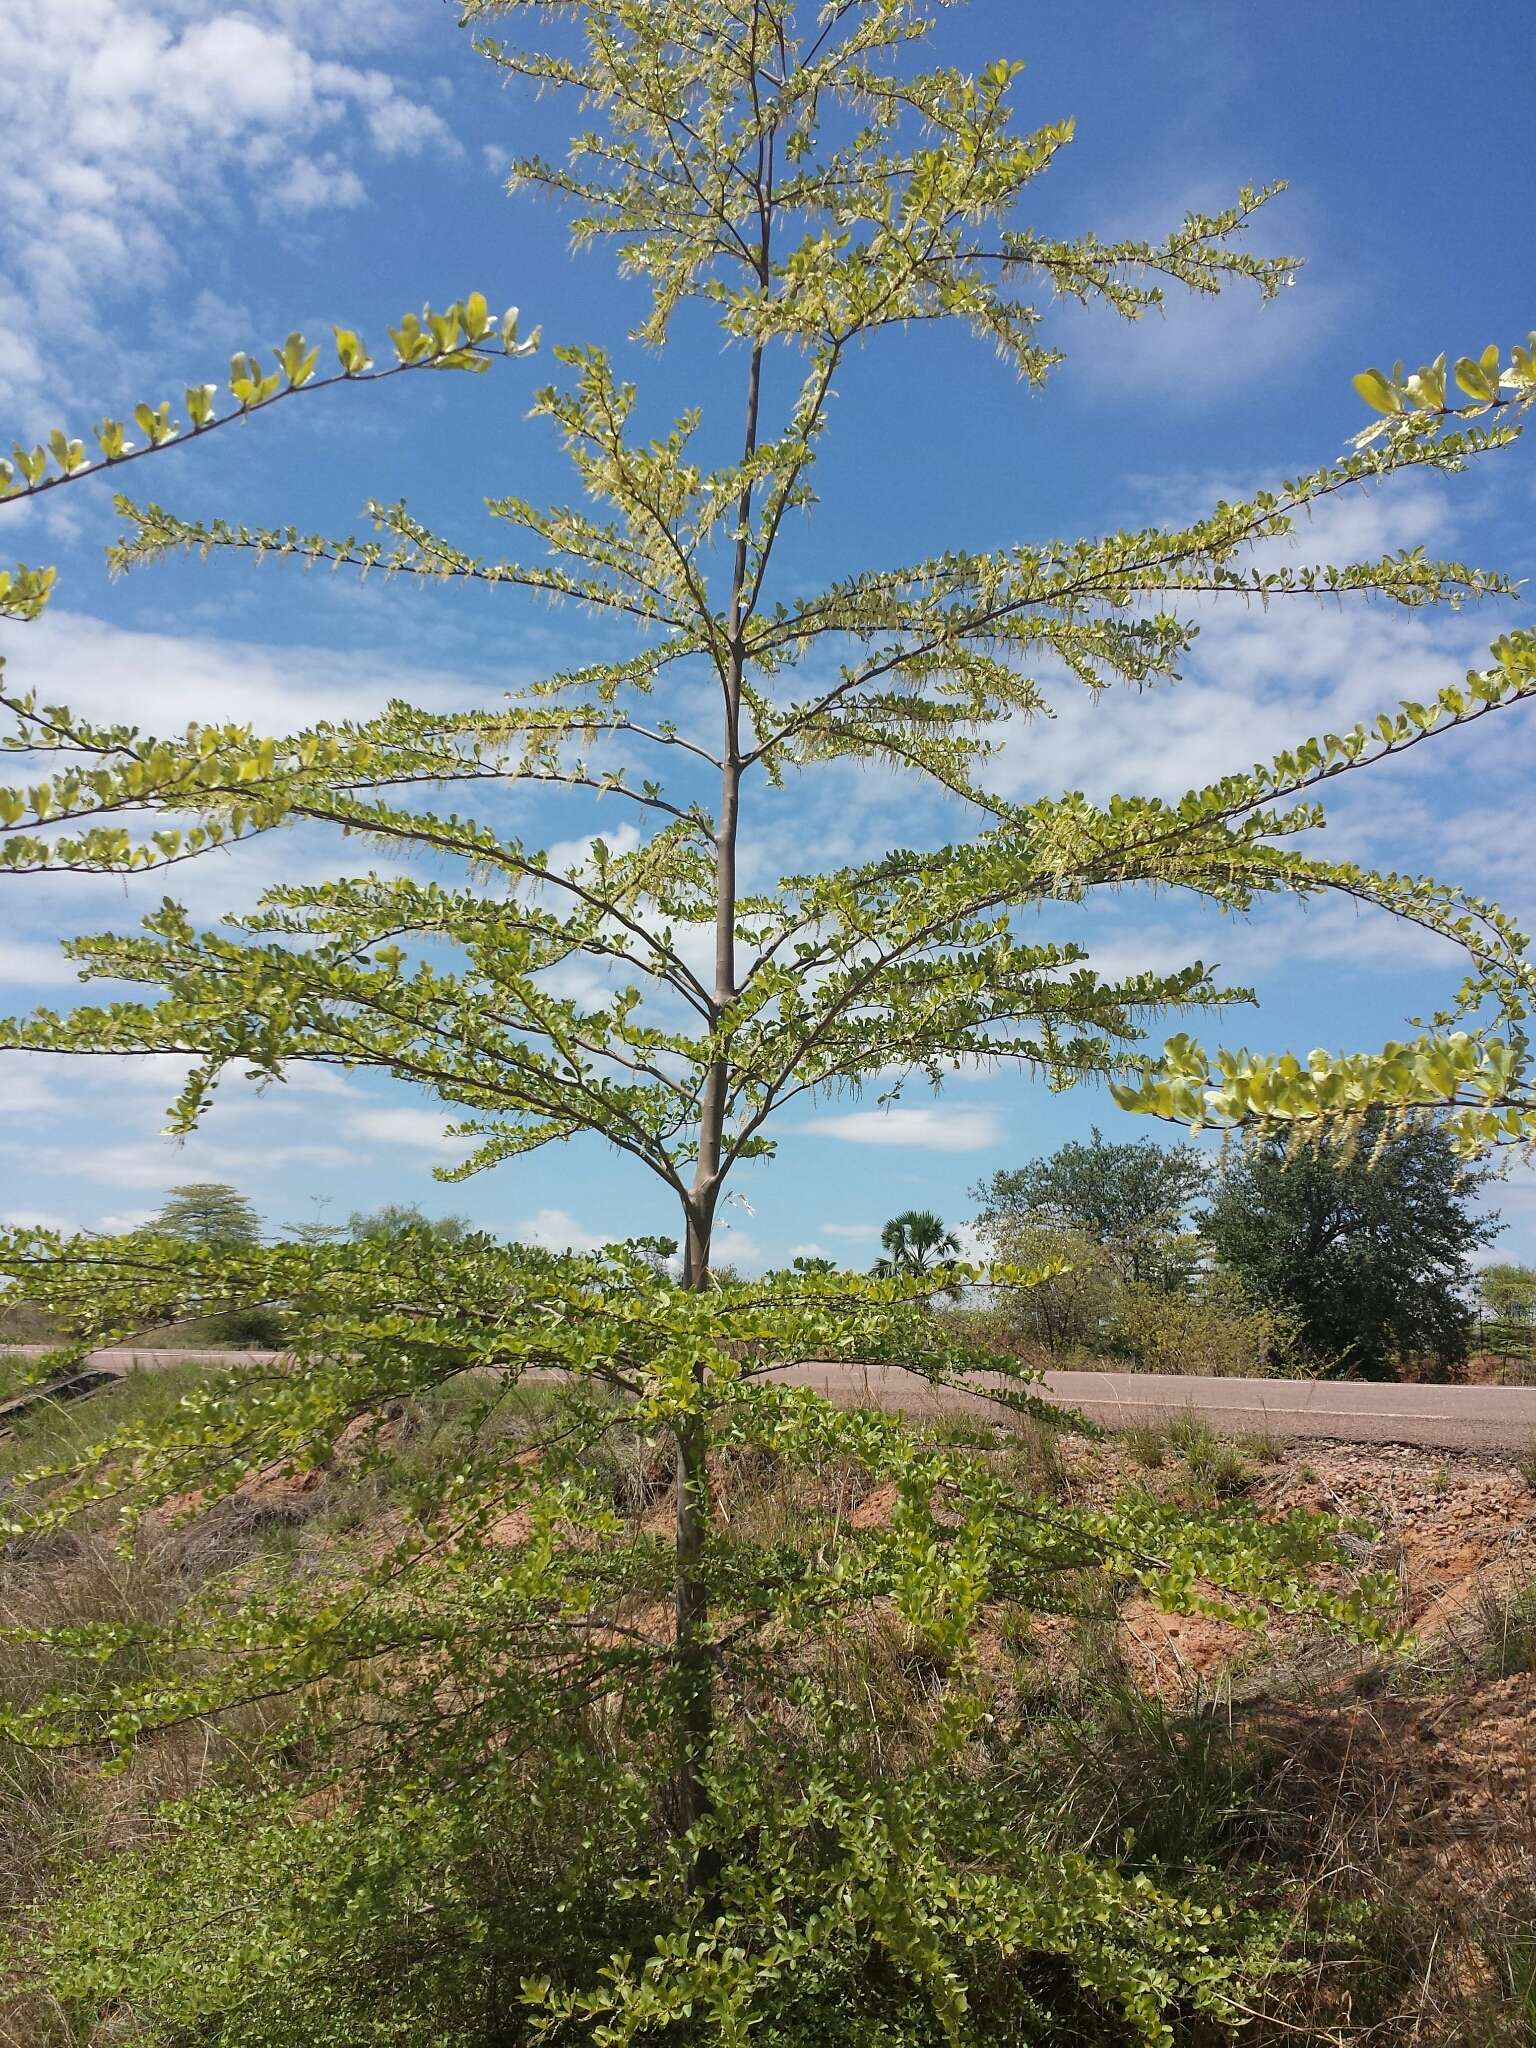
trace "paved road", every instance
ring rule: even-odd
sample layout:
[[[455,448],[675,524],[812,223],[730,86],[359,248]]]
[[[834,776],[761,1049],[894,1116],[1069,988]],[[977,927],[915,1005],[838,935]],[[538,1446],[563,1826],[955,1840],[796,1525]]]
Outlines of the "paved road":
[[[1085,1371],[1052,1371],[1043,1392],[1057,1405],[1075,1408],[1099,1424],[1115,1429],[1187,1415],[1206,1421],[1220,1434],[1257,1434],[1276,1441],[1314,1440],[1412,1444],[1430,1449],[1516,1452],[1536,1451],[1536,1388],[1460,1387],[1288,1380],[1231,1379]],[[912,1413],[969,1412],[981,1415],[998,1412],[984,1399],[931,1388],[896,1368],[810,1365],[787,1369],[782,1376],[835,1397],[898,1406]]]
[[[1057,1371],[1047,1375],[1046,1397],[1108,1427],[1124,1427],[1177,1416],[1200,1417],[1221,1433],[1262,1435],[1280,1441],[1316,1440],[1411,1444],[1434,1450],[1536,1452],[1536,1388],[1460,1387],[1288,1380],[1225,1379],[1100,1372]],[[814,1388],[842,1402],[898,1407],[912,1414],[965,1413],[995,1418],[999,1410],[983,1397],[932,1388],[913,1375],[892,1367],[809,1364],[784,1369],[777,1377]],[[91,1365],[116,1371],[198,1361],[228,1364],[268,1362],[274,1354],[246,1350],[203,1354],[181,1350],[104,1349],[92,1355]]]

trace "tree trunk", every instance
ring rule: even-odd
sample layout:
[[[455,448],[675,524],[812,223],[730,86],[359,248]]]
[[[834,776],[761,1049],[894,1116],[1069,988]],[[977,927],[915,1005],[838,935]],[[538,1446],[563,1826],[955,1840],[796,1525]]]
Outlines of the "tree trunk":
[[[714,1671],[707,1583],[703,1574],[703,1551],[710,1518],[709,1483],[706,1459],[708,1435],[702,1420],[677,1433],[676,1504],[676,1678],[678,1690],[679,1751],[675,1791],[676,1825],[683,1834],[708,1817],[711,1804],[705,1774],[714,1733]],[[689,1886],[695,1894],[707,1896],[718,1873],[718,1855],[711,1849],[700,1849],[694,1859]]]
[[[675,1796],[679,1828],[685,1832],[709,1815],[707,1773],[715,1726],[715,1661],[704,1554],[711,1518],[708,1468],[707,1363],[694,1368],[700,1399],[694,1417],[676,1431],[676,1679],[679,1691],[679,1744]],[[720,673],[723,699],[720,802],[715,824],[716,876],[713,1019],[716,1029],[737,994],[735,936],[740,791],[742,687],[745,667],[746,594],[752,489],[749,481],[740,492],[723,667]],[[693,1187],[687,1200],[683,1284],[698,1291],[708,1287],[713,1225],[719,1196],[723,1133],[729,1093],[728,1057],[722,1050],[710,1061],[701,1093],[698,1152]],[[772,150],[765,136],[759,140],[757,175],[761,231],[759,278],[765,293],[770,287],[769,250],[771,214]],[[743,441],[744,461],[755,452],[759,433],[763,348],[759,340],[750,357]],[[719,1870],[718,1851],[698,1850],[690,1874],[690,1892],[708,1907]]]

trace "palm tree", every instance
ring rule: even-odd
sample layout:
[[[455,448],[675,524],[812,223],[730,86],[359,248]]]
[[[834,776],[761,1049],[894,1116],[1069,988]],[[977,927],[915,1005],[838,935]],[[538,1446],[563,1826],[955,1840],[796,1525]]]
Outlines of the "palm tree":
[[[932,1211],[909,1210],[891,1219],[882,1230],[881,1241],[885,1254],[876,1263],[872,1271],[879,1277],[921,1275],[941,1268],[960,1253],[961,1247],[958,1239]]]

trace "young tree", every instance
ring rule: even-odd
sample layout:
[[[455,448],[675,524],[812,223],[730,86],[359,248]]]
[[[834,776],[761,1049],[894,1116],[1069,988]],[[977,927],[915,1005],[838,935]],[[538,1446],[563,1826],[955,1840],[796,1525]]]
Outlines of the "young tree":
[[[187,1184],[173,1189],[147,1228],[153,1232],[205,1247],[236,1247],[260,1243],[262,1222],[250,1201],[230,1184],[215,1184]]]
[[[872,1269],[877,1276],[926,1275],[959,1260],[961,1249],[959,1240],[936,1213],[922,1210],[909,1210],[888,1221],[880,1233],[884,1254]]]
[[[1479,1217],[1469,1205],[1487,1176],[1469,1171],[1442,1130],[1410,1123],[1393,1131],[1375,1114],[1361,1131],[1348,1131],[1293,1152],[1282,1134],[1270,1136],[1236,1159],[1220,1178],[1201,1227],[1216,1256],[1255,1299],[1295,1312],[1303,1341],[1315,1360],[1331,1370],[1374,1379],[1416,1356],[1429,1356],[1444,1371],[1465,1359],[1473,1321],[1467,1298],[1472,1252],[1494,1240],[1501,1228],[1496,1217]]]
[[[466,1245],[293,1246],[221,1267],[222,1283],[289,1303],[303,1378],[208,1418],[200,1441],[131,1465],[136,1496],[325,1441],[384,1395],[481,1366],[566,1373],[590,1433],[610,1426],[588,1397],[608,1387],[677,1447],[672,1635],[663,1650],[680,1756],[672,1822],[689,1843],[686,1925],[654,1969],[615,1963],[601,1990],[553,1993],[557,2017],[626,2039],[706,2009],[740,2031],[785,2000],[773,1940],[733,1946],[711,1915],[785,1915],[733,1856],[763,1789],[724,1768],[714,1706],[762,1629],[887,1596],[958,1648],[983,1586],[1040,1598],[1052,1566],[1100,1561],[1187,1600],[1198,1579],[1303,1600],[1241,1533],[1151,1528],[1141,1507],[1064,1539],[1071,1517],[1023,1531],[982,1476],[802,1400],[764,1375],[784,1358],[890,1357],[946,1378],[977,1362],[912,1309],[932,1283],[804,1275],[799,1287],[710,1288],[714,1224],[732,1171],[772,1152],[772,1117],[798,1097],[1006,1059],[1062,1084],[1109,1076],[1171,1114],[1194,1054],[1144,1060],[1142,1020],[1238,1000],[1202,967],[1101,977],[1082,947],[1030,937],[1029,913],[1132,884],[1183,888],[1226,910],[1268,894],[1339,892],[1448,934],[1472,953],[1472,1006],[1518,975],[1519,934],[1460,892],[1318,859],[1294,842],[1318,819],[1314,789],[1536,691],[1536,643],[1513,635],[1468,687],[1166,802],[1002,801],[988,786],[988,752],[1043,705],[1042,662],[1090,687],[1170,679],[1192,640],[1189,598],[1434,602],[1505,590],[1498,576],[1421,555],[1261,570],[1245,556],[1324,500],[1408,467],[1452,470],[1509,438],[1498,420],[1387,441],[1182,526],[870,565],[815,593],[784,573],[783,537],[808,510],[837,395],[871,337],[918,324],[962,325],[1040,387],[1058,359],[1043,316],[1063,296],[1137,319],[1171,290],[1281,289],[1294,266],[1237,247],[1266,192],[1147,241],[1051,237],[1019,224],[1031,186],[1071,138],[1071,122],[1014,127],[1015,64],[970,76],[914,61],[934,22],[922,0],[842,4],[465,0],[466,21],[525,20],[536,46],[479,45],[507,75],[575,94],[597,112],[565,165],[523,162],[519,182],[571,203],[581,244],[606,243],[651,296],[637,339],[659,349],[686,308],[718,318],[739,374],[734,449],[698,410],[655,439],[636,426],[637,393],[600,348],[567,348],[535,407],[564,440],[584,502],[545,510],[509,495],[489,507],[535,554],[484,559],[381,504],[367,541],[186,519],[126,500],[118,569],[191,547],[551,596],[636,635],[631,653],[582,662],[504,705],[316,724],[278,739],[224,726],[156,739],[7,692],[17,749],[49,757],[47,782],[0,794],[7,871],[151,871],[291,822],[320,823],[434,863],[409,874],[275,886],[256,912],[206,934],[169,901],[135,935],[74,942],[80,969],[164,993],[11,1022],[5,1047],[192,1056],[175,1126],[195,1127],[228,1066],[273,1079],[300,1062],[382,1069],[441,1099],[475,1173],[551,1141],[594,1132],[654,1175],[678,1206],[684,1286],[670,1289],[639,1260],[578,1264]],[[446,1476],[442,1527],[307,1634],[296,1600],[243,1622],[246,1683],[312,1685],[401,1641],[449,1658],[497,1756],[611,1695],[628,1643],[593,1554],[556,1543],[577,1482],[553,1450],[540,1465],[475,1464]],[[955,1877],[935,1836],[864,1789],[831,1826],[888,1945],[957,2039],[970,1941],[1001,1957],[1052,1940],[1151,2040],[1169,1999],[1197,1995],[1199,1938],[1164,1934],[1175,1976],[1120,1965],[1092,1932],[1124,1910],[1074,1870],[1093,1906],[1059,1922],[1022,1877],[1005,1908]],[[854,1445],[901,1484],[902,1516],[878,1566],[807,1594],[817,1566],[750,1569],[711,1529],[711,1449],[752,1440],[807,1456]],[[853,762],[911,775],[968,818],[954,842],[744,885],[744,821],[771,846],[773,803],[804,777]],[[604,800],[654,829],[567,867],[431,794],[463,784],[487,796],[519,785]],[[208,1282],[185,1266],[147,1275],[36,1237],[16,1240],[9,1269],[117,1327]],[[394,330],[396,368],[375,373],[356,333],[338,333],[339,383],[427,368],[480,369],[518,334],[475,297]],[[105,422],[100,465],[62,431],[0,472],[0,489],[46,491],[170,442],[169,407],[142,407],[143,450]],[[529,1562],[485,1588],[463,1546],[510,1491],[546,1485]],[[237,358],[231,418],[319,387],[315,353],[293,335],[270,373]],[[49,573],[22,569],[0,591],[13,617],[47,603]],[[113,1706],[122,1740],[168,1710],[165,1691]],[[610,979],[607,999],[561,993],[559,971],[578,958]],[[234,1696],[201,1676],[181,1698],[187,1713]],[[412,1696],[424,1727],[439,1725],[437,1677]],[[199,433],[221,423],[203,386],[187,402]],[[532,1663],[510,1668],[507,1631],[526,1630]],[[964,1501],[958,1522],[933,1515],[935,1486]],[[406,1607],[422,1582],[442,1591],[443,1609]],[[781,1953],[821,1968],[796,1926]],[[784,404],[774,360],[800,369]]]
[[[1162,1146],[1150,1140],[1108,1143],[1095,1127],[1087,1144],[1071,1140],[1052,1154],[1017,1169],[999,1171],[971,1191],[982,1207],[977,1225],[996,1240],[1021,1227],[1072,1232],[1096,1242],[1134,1280],[1150,1279],[1165,1270],[1169,1248],[1209,1178],[1209,1163],[1194,1145]]]

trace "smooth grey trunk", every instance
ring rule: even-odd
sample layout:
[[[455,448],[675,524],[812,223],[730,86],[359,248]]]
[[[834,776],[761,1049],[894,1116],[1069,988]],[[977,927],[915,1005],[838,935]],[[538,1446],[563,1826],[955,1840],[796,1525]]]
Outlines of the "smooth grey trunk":
[[[680,1694],[679,1755],[675,1801],[680,1829],[687,1830],[709,1815],[707,1766],[714,1733],[714,1659],[704,1549],[711,1517],[707,1426],[701,1414],[676,1434],[676,1673]],[[725,664],[722,671],[723,721],[721,788],[715,831],[716,857],[715,947],[712,1025],[718,1028],[736,994],[735,926],[741,777],[740,713],[744,665],[744,608],[752,495],[749,484],[739,496]],[[708,1287],[713,1228],[720,1187],[722,1143],[728,1091],[728,1053],[721,1047],[708,1063],[700,1102],[699,1145],[694,1180],[685,1209],[684,1286],[701,1290]],[[749,458],[757,445],[761,387],[762,344],[753,349],[748,381],[744,452]],[[718,1854],[702,1850],[693,1863],[691,1889],[707,1897],[718,1870]],[[695,1371],[702,1390],[709,1369],[701,1363]]]

